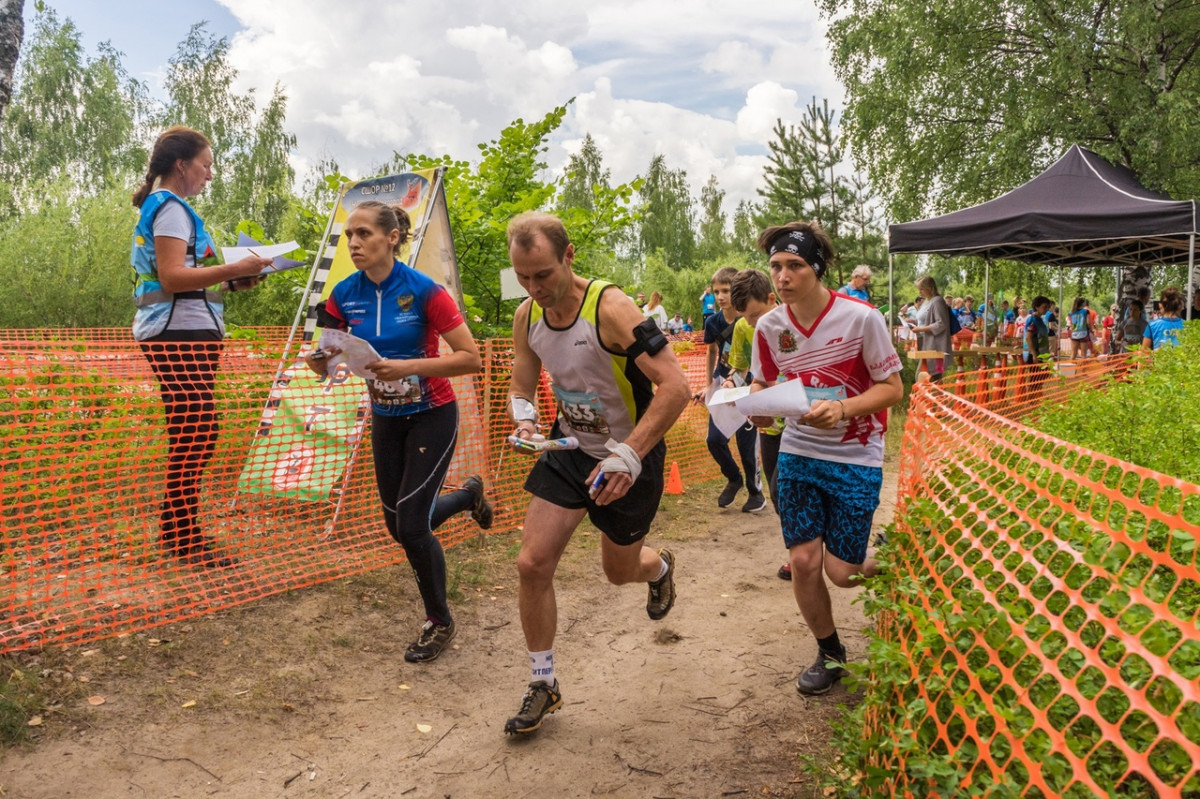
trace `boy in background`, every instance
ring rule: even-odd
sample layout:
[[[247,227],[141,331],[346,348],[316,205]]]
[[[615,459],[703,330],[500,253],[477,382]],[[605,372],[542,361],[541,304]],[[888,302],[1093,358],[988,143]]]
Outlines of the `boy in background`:
[[[744,512],[753,512],[765,506],[758,470],[756,454],[757,432],[754,426],[748,423],[734,434],[745,474],[744,478],[729,448],[729,438],[718,429],[710,417],[706,444],[727,482],[717,501],[718,507],[725,508],[732,504],[743,485],[749,488],[750,498],[743,507]],[[710,387],[718,386],[732,373],[728,361],[731,349],[734,324],[738,317],[730,302],[731,285],[739,271],[731,267],[723,267],[714,274],[711,285],[718,310],[705,321],[704,342],[707,346],[707,371],[712,381]],[[693,398],[698,402],[706,402],[708,394],[700,393]]]
[[[725,387],[748,385],[753,378],[750,369],[755,326],[762,315],[776,306],[775,298],[771,290],[770,279],[761,271],[751,268],[739,272],[731,283],[730,304],[739,317],[735,322],[728,362],[731,370],[731,376],[724,382]],[[779,435],[782,430],[782,419],[777,426],[762,429],[757,440],[761,449],[763,474],[772,493],[772,502],[777,505],[772,479],[779,450]],[[766,503],[761,492],[752,494],[743,508],[743,512],[758,512],[765,509]]]

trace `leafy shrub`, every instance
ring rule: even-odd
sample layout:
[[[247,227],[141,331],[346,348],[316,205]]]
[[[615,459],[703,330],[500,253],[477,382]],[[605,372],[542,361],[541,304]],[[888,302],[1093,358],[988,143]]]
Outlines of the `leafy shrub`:
[[[1200,449],[1194,445],[1200,438],[1200,374],[1196,367],[1200,360],[1200,323],[1186,323],[1178,347],[1158,350],[1151,355],[1140,356],[1146,368],[1132,370],[1122,379],[1113,378],[1099,388],[1081,390],[1058,408],[1049,409],[1035,423],[1037,428],[1050,435],[1111,456],[1191,482],[1200,482]]]

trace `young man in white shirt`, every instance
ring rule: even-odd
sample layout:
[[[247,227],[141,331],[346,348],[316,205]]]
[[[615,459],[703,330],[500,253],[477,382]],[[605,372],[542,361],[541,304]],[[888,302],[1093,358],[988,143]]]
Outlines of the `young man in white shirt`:
[[[760,318],[756,327],[752,359],[753,391],[765,390],[783,376],[804,386],[811,407],[806,415],[786,419],[775,478],[782,531],[792,569],[792,586],[799,609],[818,643],[817,660],[796,679],[798,692],[808,695],[824,694],[844,675],[845,649],[838,637],[825,576],[839,587],[851,587],[859,577],[872,577],[878,569],[875,560],[866,558],[867,545],[882,483],[883,443],[888,409],[902,398],[901,365],[882,316],[867,303],[832,292],[820,282],[834,256],[830,239],[817,223],[796,222],[764,229],[757,244],[766,255],[780,305]],[[755,425],[769,426],[771,417],[753,417]]]

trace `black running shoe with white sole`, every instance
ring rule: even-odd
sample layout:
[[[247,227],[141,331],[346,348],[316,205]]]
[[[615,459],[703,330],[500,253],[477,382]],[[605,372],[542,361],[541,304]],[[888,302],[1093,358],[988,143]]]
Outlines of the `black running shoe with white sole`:
[[[767,504],[763,493],[751,493],[749,498],[746,503],[742,506],[742,512],[747,513],[757,513],[767,509]]]

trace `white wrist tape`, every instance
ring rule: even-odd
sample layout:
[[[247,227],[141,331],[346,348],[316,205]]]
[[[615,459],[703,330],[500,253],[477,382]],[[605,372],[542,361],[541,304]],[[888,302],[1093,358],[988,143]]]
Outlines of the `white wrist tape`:
[[[522,397],[512,396],[510,400],[511,411],[515,422],[529,421],[536,424],[538,417],[538,413],[536,408],[532,402]]]
[[[614,454],[601,461],[601,469],[606,474],[621,472],[628,473],[632,481],[636,482],[642,470],[641,460],[634,449],[624,443],[618,443],[610,438],[606,444],[606,448]]]

